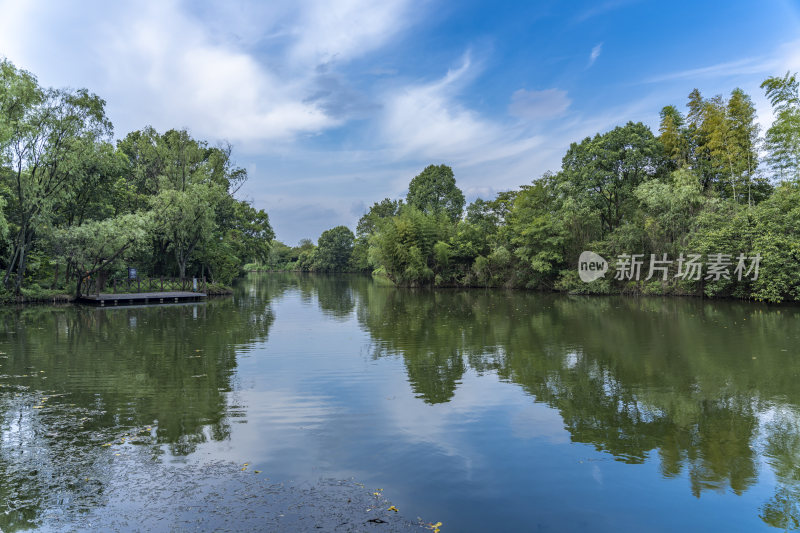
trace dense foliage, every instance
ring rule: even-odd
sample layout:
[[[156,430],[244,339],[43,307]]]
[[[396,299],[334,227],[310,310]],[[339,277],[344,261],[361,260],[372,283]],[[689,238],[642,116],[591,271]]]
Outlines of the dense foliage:
[[[114,144],[102,99],[86,91],[43,89],[31,74],[0,61],[0,290],[19,296],[47,290],[80,290],[82,280],[122,275],[128,265],[146,276],[205,277],[227,284],[242,270],[369,271],[404,286],[501,286],[588,293],[688,294],[759,299],[775,302],[800,298],[800,167],[800,85],[795,74],[769,78],[761,85],[774,110],[775,120],[762,138],[750,96],[736,88],[727,96],[703,97],[697,88],[689,94],[685,114],[672,104],[661,109],[658,136],[642,123],[630,123],[572,144],[563,157],[561,168],[517,189],[467,204],[449,165],[430,165],[410,181],[405,200],[385,199],[374,204],[359,221],[355,233],[341,225],[324,232],[316,244],[307,238],[293,248],[275,240],[267,214],[234,197],[247,174],[232,163],[230,146],[212,147],[177,129],[161,134],[149,127],[130,133]],[[609,274],[589,284],[579,280],[578,259],[582,251],[593,251],[609,260]],[[708,264],[714,256],[728,262],[725,276],[680,276],[685,260],[696,255]],[[642,276],[621,275],[620,262],[625,254],[642,254]],[[655,276],[646,259],[664,258],[668,266]],[[759,257],[758,276],[752,275],[753,257]],[[751,262],[746,276],[736,276],[744,271],[744,258]]]
[[[477,199],[464,210],[463,194],[457,189],[451,168],[444,165],[430,166],[411,181],[406,202],[387,199],[375,204],[359,221],[351,268],[373,271],[399,285],[482,286],[519,287],[587,293],[703,294],[707,296],[751,298],[770,301],[800,300],[800,149],[800,97],[796,75],[768,78],[763,85],[777,117],[762,141],[751,98],[738,88],[727,97],[704,98],[697,89],[690,93],[686,115],[673,105],[662,108],[658,137],[641,123],[630,123],[571,145],[562,160],[562,168],[514,191],[501,192],[492,200]],[[687,258],[697,253],[706,264],[719,254],[730,263],[724,276],[679,277],[680,258]],[[578,257],[587,249],[609,259],[611,273],[589,284],[578,280]],[[616,275],[620,255],[641,254],[644,259],[640,279]],[[647,270],[649,257],[663,258],[665,253],[671,262],[655,276]],[[749,275],[737,279],[739,258],[746,258]],[[752,269],[755,256],[760,256],[758,277]]]
[[[0,63],[0,296],[21,296],[78,290],[91,275],[106,280],[127,274],[127,266],[136,268],[140,276],[175,277],[203,276],[219,284],[229,284],[246,261],[267,260],[273,235],[267,214],[234,197],[247,174],[232,163],[230,146],[212,147],[183,131],[171,130],[161,135],[149,126],[112,143],[112,126],[105,114],[105,101],[85,90],[57,90],[40,87],[35,77],[3,59]]]

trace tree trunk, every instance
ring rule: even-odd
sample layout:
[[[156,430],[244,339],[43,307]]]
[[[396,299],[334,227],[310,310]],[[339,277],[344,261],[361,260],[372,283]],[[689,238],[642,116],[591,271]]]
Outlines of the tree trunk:
[[[176,253],[176,258],[178,263],[179,271],[179,280],[183,281],[185,277],[186,264],[187,260],[187,256],[180,254]]]
[[[20,256],[18,264],[19,265],[16,274],[15,292],[17,295],[20,293],[22,284],[24,277],[26,265],[27,256],[26,251],[27,246],[27,242],[25,242],[22,247],[20,252]],[[27,241],[27,238],[24,240]]]
[[[14,254],[11,260],[8,265],[3,281],[3,286],[8,287],[8,283],[11,275],[14,270],[14,264],[16,263],[19,253],[19,248],[17,244],[14,248]]]

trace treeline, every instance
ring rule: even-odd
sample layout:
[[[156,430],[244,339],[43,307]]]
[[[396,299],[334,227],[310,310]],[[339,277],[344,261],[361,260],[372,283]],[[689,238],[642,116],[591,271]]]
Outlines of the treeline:
[[[359,222],[346,269],[372,271],[404,286],[479,286],[514,287],[587,293],[685,294],[759,299],[774,302],[800,299],[800,101],[797,76],[788,74],[764,80],[762,86],[774,109],[775,121],[762,138],[751,98],[738,88],[728,96],[703,97],[698,90],[691,91],[685,113],[673,105],[662,108],[658,136],[642,123],[631,123],[570,145],[560,169],[516,190],[504,192],[489,200],[477,199],[467,207],[449,166],[430,166],[411,181],[405,201],[388,199],[375,203]],[[672,260],[663,276],[647,277],[646,264],[640,279],[615,279],[613,260],[626,253]],[[275,267],[303,270],[317,270],[315,255],[323,250],[307,240],[295,249],[277,244],[270,259]],[[686,279],[679,276],[677,258],[698,254],[705,262],[719,255],[731,263],[723,275]],[[576,262],[583,250],[593,251],[612,261],[611,272],[590,284],[580,281]],[[748,258],[749,275],[739,280],[734,271],[741,254]],[[760,257],[758,276],[752,268],[755,256]]]
[[[30,298],[58,292],[80,292],[82,282],[93,277],[101,281],[126,276],[128,267],[136,268],[140,277],[205,277],[217,285],[228,285],[246,262],[266,261],[273,234],[267,214],[234,197],[247,177],[245,170],[234,166],[229,146],[213,147],[201,140],[194,139],[185,131],[171,130],[162,134],[149,127],[128,134],[113,144],[112,125],[105,113],[105,101],[86,90],[60,90],[41,87],[34,76],[3,59],[0,63],[0,298]]]

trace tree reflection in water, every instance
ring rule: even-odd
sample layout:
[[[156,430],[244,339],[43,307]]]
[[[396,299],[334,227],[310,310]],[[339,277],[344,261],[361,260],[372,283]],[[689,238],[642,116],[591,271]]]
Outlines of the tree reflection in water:
[[[775,527],[794,528],[800,526],[800,434],[798,422],[800,360],[792,356],[792,345],[800,336],[800,309],[787,307],[779,308],[739,302],[705,302],[695,299],[589,298],[501,291],[465,290],[396,290],[365,282],[355,283],[358,319],[375,341],[375,356],[402,355],[411,387],[427,403],[449,402],[454,396],[466,368],[482,374],[494,372],[499,378],[521,386],[534,399],[558,410],[573,441],[590,444],[626,463],[641,463],[655,451],[663,477],[675,477],[687,471],[691,493],[698,497],[706,490],[744,492],[756,482],[762,455],[779,480],[775,496],[762,507],[762,520]]]

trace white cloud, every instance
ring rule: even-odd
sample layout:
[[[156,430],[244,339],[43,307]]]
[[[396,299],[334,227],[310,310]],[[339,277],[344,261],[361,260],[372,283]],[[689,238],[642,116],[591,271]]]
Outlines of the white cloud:
[[[108,99],[108,113],[121,133],[150,123],[158,129],[187,126],[198,137],[229,140],[237,144],[289,141],[303,134],[314,134],[342,124],[345,118],[332,112],[326,102],[307,98],[316,90],[318,74],[316,68],[321,61],[346,61],[384,45],[388,39],[403,29],[407,0],[393,0],[379,5],[363,0],[350,0],[334,4],[313,0],[269,9],[256,3],[242,2],[225,11],[213,6],[191,6],[198,11],[189,13],[180,2],[154,0],[132,4],[95,4],[76,9],[74,5],[43,2],[0,2],[0,50],[13,61],[37,73],[46,73],[43,82],[55,77],[57,85],[87,86]],[[275,48],[267,55],[258,56],[249,49],[263,40]],[[221,18],[228,27],[218,27]]]
[[[590,55],[588,66],[591,67],[600,55],[602,51],[602,49],[603,43],[601,42],[592,48]]]
[[[360,56],[381,46],[403,29],[410,6],[408,0],[384,0],[377,2],[366,0],[307,0],[295,30],[297,38],[292,51],[294,57],[302,61],[321,63]]]
[[[523,89],[519,89],[512,94],[511,103],[509,106],[509,113],[514,116],[529,120],[544,120],[557,117],[563,115],[569,107],[571,102],[567,95],[566,91],[555,89],[550,89],[539,91],[527,91]]]
[[[539,143],[540,139],[525,132],[485,118],[475,111],[459,103],[457,97],[464,85],[474,76],[473,65],[467,53],[458,68],[449,70],[443,78],[429,83],[407,86],[386,96],[382,129],[384,139],[397,158],[413,158],[448,162],[460,166],[467,166],[514,156],[531,149]]]

